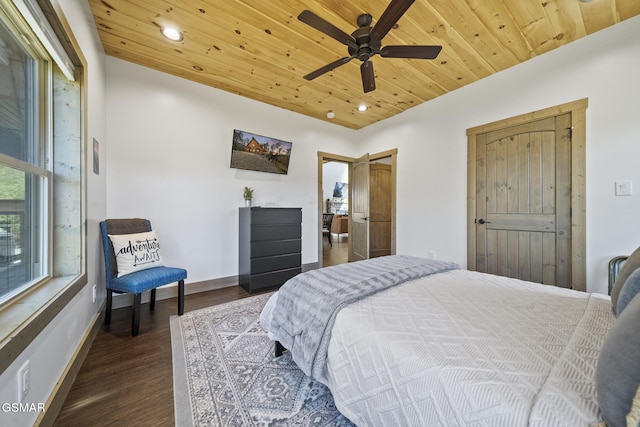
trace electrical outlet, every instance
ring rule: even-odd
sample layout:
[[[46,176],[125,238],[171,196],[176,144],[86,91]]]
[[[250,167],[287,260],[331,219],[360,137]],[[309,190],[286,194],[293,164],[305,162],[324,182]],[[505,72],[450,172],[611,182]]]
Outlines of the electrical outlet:
[[[30,362],[31,361],[27,360],[18,371],[18,376],[17,380],[18,384],[18,398],[20,403],[24,402],[25,399],[29,391],[30,387]]]
[[[97,298],[97,284],[94,284],[92,288],[92,302],[95,303]]]

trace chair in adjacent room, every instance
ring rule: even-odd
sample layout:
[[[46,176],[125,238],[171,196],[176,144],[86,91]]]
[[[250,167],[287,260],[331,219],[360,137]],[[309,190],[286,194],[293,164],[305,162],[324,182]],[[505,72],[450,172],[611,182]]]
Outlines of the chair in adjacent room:
[[[338,234],[339,241],[341,234],[348,234],[348,217],[341,215],[336,215],[333,219],[332,224],[330,228],[332,234]]]
[[[333,220],[334,214],[332,213],[328,213],[330,214],[323,214],[322,219],[322,228],[323,238],[326,234],[328,237],[328,241],[331,247],[332,245],[331,225]]]
[[[155,310],[156,287],[178,282],[178,315],[182,315],[184,311],[184,281],[187,276],[187,270],[180,268],[166,267],[162,265],[157,238],[149,220],[136,218],[128,219],[110,219],[100,222],[100,228],[105,260],[107,298],[106,305],[105,324],[110,325],[111,316],[113,292],[133,294],[132,336],[138,335],[140,314],[141,298],[142,293],[150,290],[150,309]],[[117,260],[114,246],[119,255]]]

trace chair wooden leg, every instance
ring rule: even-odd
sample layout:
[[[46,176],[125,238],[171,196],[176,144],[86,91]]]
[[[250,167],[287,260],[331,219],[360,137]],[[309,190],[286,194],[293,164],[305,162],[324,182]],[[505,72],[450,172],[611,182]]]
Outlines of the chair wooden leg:
[[[179,316],[183,315],[184,311],[184,280],[180,280],[178,284],[179,295],[178,296],[178,314]]]
[[[133,312],[132,323],[132,336],[138,335],[139,329],[140,312],[141,302],[141,293],[136,293],[138,294],[134,294]]]
[[[152,312],[155,308],[156,294],[156,288],[152,288],[154,289],[151,289],[150,302],[150,309]]]
[[[105,321],[105,325],[110,325],[111,321],[112,301],[112,292],[110,289],[106,289],[107,293],[106,300],[106,306]]]

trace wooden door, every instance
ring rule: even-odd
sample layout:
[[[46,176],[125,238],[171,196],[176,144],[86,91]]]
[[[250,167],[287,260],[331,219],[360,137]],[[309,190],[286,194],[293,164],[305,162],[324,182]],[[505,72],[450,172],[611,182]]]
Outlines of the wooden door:
[[[484,272],[570,288],[572,283],[571,249],[571,152],[571,114],[567,113],[490,132],[478,134],[476,138],[476,193],[475,218],[476,270]]]
[[[351,223],[351,227],[349,235],[350,243],[349,261],[355,261],[369,259],[369,238],[370,234],[369,223],[370,214],[369,207],[369,202],[370,180],[369,169],[370,165],[369,154],[363,156],[350,164],[350,189],[351,193],[350,208],[351,214],[350,219]]]
[[[392,253],[391,246],[391,233],[392,199],[391,195],[392,179],[391,165],[380,163],[373,163],[369,165],[369,191],[370,195],[369,204],[369,254],[370,258],[389,255]]]

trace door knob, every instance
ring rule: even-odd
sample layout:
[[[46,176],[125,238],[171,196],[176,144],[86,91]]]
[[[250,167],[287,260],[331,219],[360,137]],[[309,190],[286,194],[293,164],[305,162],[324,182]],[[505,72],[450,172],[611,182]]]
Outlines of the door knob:
[[[478,221],[479,225],[480,223],[481,225],[486,223],[487,222],[483,219],[479,219]]]

